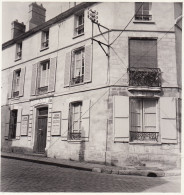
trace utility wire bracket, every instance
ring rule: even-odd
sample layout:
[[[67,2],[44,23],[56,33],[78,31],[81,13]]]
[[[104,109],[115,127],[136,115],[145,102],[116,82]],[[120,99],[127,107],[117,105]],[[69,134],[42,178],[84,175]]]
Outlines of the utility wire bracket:
[[[107,53],[102,45],[104,45],[109,48],[109,45],[106,44],[98,40],[92,38],[92,40],[96,41],[100,46],[106,55],[107,56],[109,57],[109,54]]]

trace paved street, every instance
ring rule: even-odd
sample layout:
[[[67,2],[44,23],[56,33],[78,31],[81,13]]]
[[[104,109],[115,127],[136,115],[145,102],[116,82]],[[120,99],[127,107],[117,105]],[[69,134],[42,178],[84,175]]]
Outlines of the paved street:
[[[156,177],[128,176],[107,174],[101,173],[97,173],[72,169],[59,167],[48,165],[39,164],[17,160],[1,158],[1,191],[4,192],[180,192],[180,177],[166,177],[162,178]]]

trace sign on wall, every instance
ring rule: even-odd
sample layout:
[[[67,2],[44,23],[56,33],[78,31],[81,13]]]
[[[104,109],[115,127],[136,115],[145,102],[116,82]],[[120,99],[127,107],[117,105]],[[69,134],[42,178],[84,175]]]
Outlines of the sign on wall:
[[[61,112],[56,112],[52,113],[52,130],[51,131],[52,135],[60,135],[61,129]]]
[[[25,136],[26,135],[27,137],[28,132],[28,128],[29,116],[27,115],[22,115],[21,122],[21,135]]]

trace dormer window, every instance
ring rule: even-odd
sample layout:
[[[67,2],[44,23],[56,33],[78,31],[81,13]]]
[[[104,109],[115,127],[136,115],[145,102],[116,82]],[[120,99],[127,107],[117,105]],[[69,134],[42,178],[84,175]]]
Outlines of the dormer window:
[[[21,59],[22,55],[22,41],[21,43],[17,43],[16,48],[16,58],[15,56],[16,60],[17,60]]]
[[[49,47],[49,29],[42,32],[42,38],[41,49],[44,49]]]
[[[135,20],[144,21],[148,21],[152,20],[152,16],[150,12],[151,8],[151,3],[147,2],[136,2],[135,5]]]
[[[84,34],[84,12],[81,13],[76,15],[75,16],[75,31],[74,35],[76,36]]]

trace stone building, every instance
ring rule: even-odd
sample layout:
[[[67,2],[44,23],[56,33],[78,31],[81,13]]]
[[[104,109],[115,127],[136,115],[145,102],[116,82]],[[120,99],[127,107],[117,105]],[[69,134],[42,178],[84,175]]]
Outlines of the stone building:
[[[46,10],[43,6],[33,2],[29,7],[29,30],[25,32],[25,25],[16,21],[12,22],[12,39],[2,45],[3,60],[2,65],[2,141],[2,151],[45,154],[49,157],[109,164],[117,166],[135,165],[180,167],[181,139],[180,117],[181,84],[178,78],[179,70],[177,66],[174,3],[148,2],[141,3],[125,2],[118,3],[98,2],[84,2],[82,3],[74,4],[68,9],[52,19],[45,21]],[[95,15],[94,9],[99,18],[92,22],[88,17],[88,13]]]

